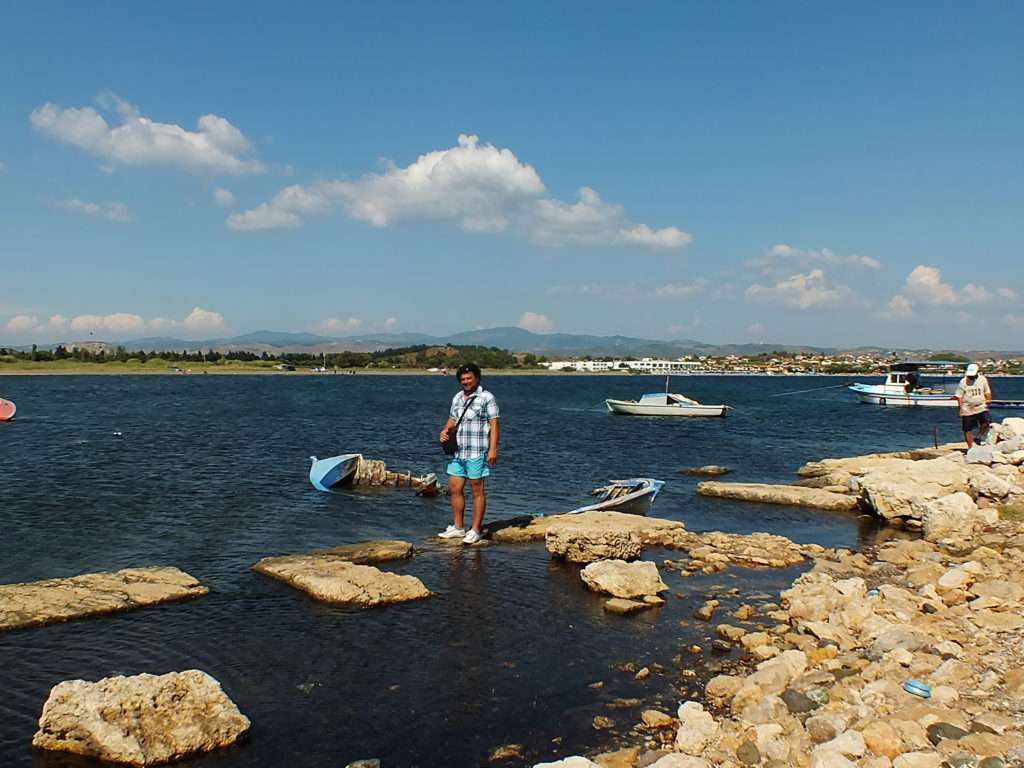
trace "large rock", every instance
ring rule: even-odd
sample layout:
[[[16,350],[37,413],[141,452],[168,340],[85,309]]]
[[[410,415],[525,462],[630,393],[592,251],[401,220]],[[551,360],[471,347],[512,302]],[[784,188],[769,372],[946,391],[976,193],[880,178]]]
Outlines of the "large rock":
[[[756,671],[747,677],[747,682],[757,685],[765,694],[780,694],[788,687],[791,682],[802,674],[807,669],[807,655],[802,651],[792,649],[784,651],[780,655],[758,664]]]
[[[655,762],[650,764],[649,768],[712,768],[712,764],[703,758],[683,754],[673,753],[662,756]]]
[[[978,470],[971,473],[969,480],[969,487],[974,495],[1000,500],[1012,495],[1024,493],[1024,488],[997,475],[991,471],[983,470]]]
[[[677,534],[686,532],[685,525],[681,522],[618,512],[593,511],[572,515],[552,515],[534,518],[527,525],[503,527],[493,531],[492,539],[499,542],[521,542],[545,540],[548,529],[556,526],[560,528],[572,527],[588,531],[590,536],[601,530],[636,533],[645,546],[672,546]]]
[[[32,744],[37,748],[73,753],[104,761],[139,766],[157,765],[232,744],[249,730],[250,722],[226,695],[217,681],[202,671],[188,670],[161,675],[143,674],[131,677],[111,677],[92,683],[81,680],[64,681],[53,687],[43,709]]]
[[[956,492],[968,490],[968,472],[963,464],[949,457],[918,461],[893,459],[885,467],[873,469],[857,479],[868,507],[881,517],[888,519],[894,518],[923,519],[928,502]]]
[[[0,586],[0,630],[21,628],[84,617],[126,611],[152,605],[197,597],[207,594],[208,590],[189,574],[172,567],[146,567],[126,569],[110,573],[93,573],[66,578]]]
[[[787,485],[706,481],[698,484],[697,489],[699,494],[706,496],[764,503],[816,508],[832,511],[852,511],[857,509],[859,503],[856,497],[815,488]]]
[[[680,705],[677,715],[679,720],[679,727],[676,734],[675,745],[677,750],[689,755],[699,755],[718,734],[719,730],[719,725],[711,714],[705,711],[700,703],[689,701]]]
[[[638,562],[630,563],[620,560],[604,560],[589,564],[581,572],[581,578],[590,589],[610,594],[615,597],[631,599],[657,594],[669,590],[661,578],[656,565],[651,562]]]
[[[1024,437],[1024,418],[1016,417],[1009,417],[1002,420],[1000,427],[1000,432],[1008,439],[1012,436],[1019,436]]]
[[[356,564],[319,551],[306,555],[265,558],[254,565],[253,570],[275,578],[304,591],[316,599],[336,604],[366,607],[417,600],[429,597],[431,593],[419,579],[411,575],[400,575],[382,571],[372,566]]]
[[[923,525],[925,539],[929,541],[938,541],[952,537],[968,539],[974,534],[981,520],[978,507],[967,493],[961,491],[939,498],[928,501],[924,506]]]
[[[571,562],[588,563],[606,559],[633,560],[639,557],[643,549],[643,545],[639,535],[635,531],[610,529],[606,526],[566,525],[562,524],[549,527],[545,535],[545,544],[548,551],[555,556],[562,557]]]

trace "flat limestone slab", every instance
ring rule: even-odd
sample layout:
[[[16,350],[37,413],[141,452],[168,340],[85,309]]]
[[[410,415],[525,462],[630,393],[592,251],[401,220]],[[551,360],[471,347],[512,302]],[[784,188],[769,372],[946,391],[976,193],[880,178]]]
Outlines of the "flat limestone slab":
[[[305,592],[315,599],[335,604],[368,607],[424,599],[432,594],[416,576],[389,573],[363,563],[402,559],[412,556],[412,545],[402,541],[375,541],[303,554],[265,558],[254,564],[253,570],[284,582]]]
[[[267,568],[291,564],[343,561],[364,565],[410,558],[413,554],[413,544],[398,540],[372,540],[364,542],[301,554],[262,558],[252,569],[265,573]]]
[[[126,611],[157,604],[197,597],[207,594],[209,590],[188,574],[176,568],[155,566],[120,570],[115,572],[85,574],[73,577],[16,584],[0,585],[0,630],[24,628],[85,617]]]
[[[832,511],[855,511],[860,504],[856,497],[815,488],[785,485],[707,481],[698,484],[697,489],[699,495],[765,503],[817,508]]]
[[[594,511],[572,515],[553,515],[535,518],[523,527],[505,527],[493,532],[493,540],[501,542],[524,542],[544,540],[549,528],[556,525],[561,529],[570,529],[576,527],[590,535],[597,535],[600,531],[615,532],[632,532],[638,535],[642,543],[649,546],[671,546],[678,534],[685,533],[685,526],[681,522],[610,511]]]

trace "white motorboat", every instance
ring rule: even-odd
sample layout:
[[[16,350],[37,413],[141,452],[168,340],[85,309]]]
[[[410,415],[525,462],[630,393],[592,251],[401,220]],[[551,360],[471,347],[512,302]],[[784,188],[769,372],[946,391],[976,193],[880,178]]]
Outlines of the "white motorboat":
[[[646,515],[665,482],[651,478],[631,478],[622,480],[611,480],[608,485],[592,490],[592,495],[601,497],[599,501],[573,510],[566,514],[576,514],[593,511],[611,511]]]
[[[723,404],[715,405],[702,404],[690,398],[675,393],[663,392],[646,394],[638,400],[626,400],[606,399],[605,403],[609,411],[615,414],[657,416],[711,416],[718,417],[726,415],[729,406]]]
[[[947,361],[900,362],[891,366],[883,384],[870,384],[856,383],[849,385],[848,389],[856,394],[861,403],[885,406],[916,407],[958,407],[958,402],[953,392],[948,390],[943,386],[937,387],[923,386],[918,375],[923,368],[941,369],[944,374],[951,368],[962,367],[967,363]]]

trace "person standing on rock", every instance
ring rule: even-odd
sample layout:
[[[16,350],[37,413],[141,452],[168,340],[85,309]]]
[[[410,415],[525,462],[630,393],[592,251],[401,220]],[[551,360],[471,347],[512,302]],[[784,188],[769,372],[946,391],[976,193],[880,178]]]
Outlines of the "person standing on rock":
[[[449,416],[439,436],[442,447],[446,446],[454,435],[457,446],[447,467],[448,485],[454,522],[438,535],[445,539],[462,538],[464,544],[472,545],[481,541],[483,519],[486,511],[485,480],[498,459],[498,446],[500,434],[498,405],[493,395],[481,386],[481,369],[473,362],[459,366],[455,374],[461,388],[452,399]],[[467,532],[464,526],[465,503],[464,490],[468,479],[473,497],[473,516],[471,529]]]
[[[965,375],[958,384],[955,395],[959,405],[959,413],[966,442],[969,449],[975,445],[975,438],[973,431],[977,429],[977,442],[984,442],[991,423],[989,404],[992,399],[992,392],[987,378],[979,373],[979,365],[972,363],[966,367]]]

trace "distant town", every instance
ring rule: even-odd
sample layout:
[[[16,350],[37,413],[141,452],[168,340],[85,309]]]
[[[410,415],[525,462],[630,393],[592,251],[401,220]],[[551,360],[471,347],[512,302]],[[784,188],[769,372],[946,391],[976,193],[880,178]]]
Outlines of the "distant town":
[[[676,359],[636,358],[583,358],[540,362],[539,365],[553,371],[591,373],[625,373],[675,375],[742,374],[785,375],[872,374],[883,373],[891,364],[908,359],[906,355],[848,354],[811,354],[778,352],[747,356],[730,355],[722,356],[686,356]],[[934,353],[914,360],[941,363],[963,364],[976,361],[988,375],[1024,375],[1024,357],[973,359],[954,353]]]
[[[987,375],[1024,375],[1024,355],[1001,357],[968,357],[958,352],[857,352],[813,353],[779,350],[749,355],[687,355],[676,357],[559,356],[556,360],[530,352],[513,352],[494,346],[464,345],[420,345],[364,352],[350,351],[328,353],[251,351],[232,349],[180,350],[129,350],[125,346],[94,342],[81,342],[41,349],[0,348],[0,372],[133,372],[164,373],[275,371],[317,373],[402,370],[447,373],[469,359],[489,370],[588,374],[711,375],[778,375],[881,374],[891,365],[904,360],[929,361],[941,369],[944,362],[950,374],[969,361],[978,362]]]

